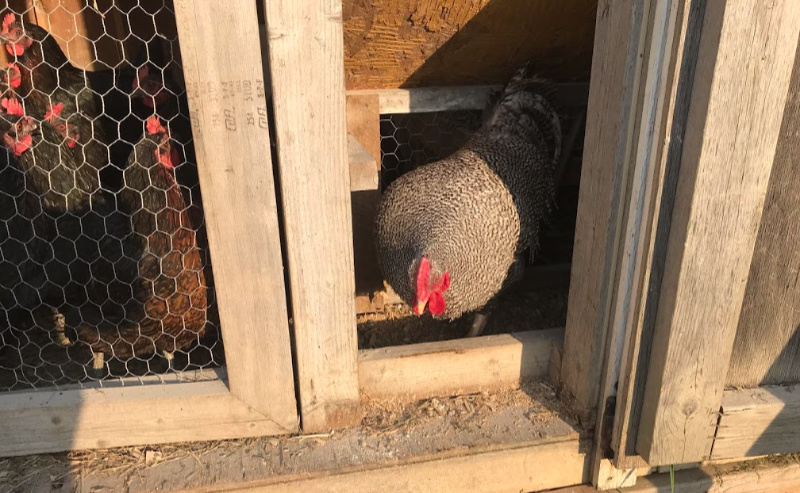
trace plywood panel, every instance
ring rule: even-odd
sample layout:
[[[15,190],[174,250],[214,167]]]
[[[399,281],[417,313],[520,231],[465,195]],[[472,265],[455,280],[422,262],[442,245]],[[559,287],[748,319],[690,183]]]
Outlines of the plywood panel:
[[[346,80],[348,89],[370,89],[420,86],[504,84],[520,64],[530,59],[536,60],[544,70],[561,79],[572,77],[586,77],[590,71],[597,0],[567,0],[555,2],[548,0],[345,0],[343,10],[344,23]]]
[[[800,59],[796,54],[793,74],[774,163],[755,249],[727,378],[726,385],[743,387],[765,385],[796,383],[800,382],[800,262],[800,169],[797,165],[797,157],[800,153]]]

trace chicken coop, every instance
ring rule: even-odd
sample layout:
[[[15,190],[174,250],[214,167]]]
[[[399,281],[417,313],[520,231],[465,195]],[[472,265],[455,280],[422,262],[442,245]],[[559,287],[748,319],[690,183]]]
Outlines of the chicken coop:
[[[399,491],[539,491],[589,484],[596,488],[707,491],[728,480],[751,492],[800,484],[800,440],[800,324],[799,171],[792,158],[800,121],[800,4],[792,0],[581,0],[297,1],[125,0],[7,0],[2,13],[0,200],[0,481],[6,458],[83,450],[148,449],[148,469],[124,484],[126,491],[381,491],[394,481]],[[538,230],[538,244],[518,281],[498,293],[477,337],[472,312],[453,319],[431,317],[388,281],[375,231],[386,191],[412,173],[469,148],[513,75],[527,62],[554,85],[548,94],[558,118],[560,151],[554,159],[552,211]],[[164,443],[188,451],[170,461],[150,460]],[[44,482],[92,487],[67,471]],[[734,461],[771,455],[741,468]],[[200,457],[196,443],[214,444]],[[441,184],[459,180],[456,167]]]

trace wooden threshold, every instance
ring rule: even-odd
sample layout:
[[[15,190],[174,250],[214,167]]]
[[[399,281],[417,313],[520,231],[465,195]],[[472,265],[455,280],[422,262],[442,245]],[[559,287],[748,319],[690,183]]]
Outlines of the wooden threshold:
[[[371,397],[424,399],[429,397],[452,395],[518,386],[521,379],[547,376],[552,345],[562,345],[564,329],[550,329],[428,343],[423,343],[359,351],[359,380],[361,392]]]
[[[219,378],[213,369],[198,372],[115,382],[56,390],[18,391],[3,393],[0,400],[0,457],[89,449],[174,442],[214,440],[269,435],[289,434],[297,431],[297,427],[286,429],[231,395],[225,379]]]
[[[755,389],[728,390],[723,393],[722,410],[711,454],[711,459],[720,459],[797,452],[800,448],[800,385],[777,387],[763,387]]]
[[[184,493],[246,492],[257,493],[279,493],[301,491],[305,493],[359,493],[392,491],[396,493],[429,491],[434,492],[507,493],[523,491],[538,491],[582,483],[587,477],[586,456],[584,450],[588,443],[577,438],[548,440],[506,449],[477,451],[454,457],[429,456],[404,463],[376,468],[360,468],[356,470],[331,474],[304,475],[244,484],[184,490]]]

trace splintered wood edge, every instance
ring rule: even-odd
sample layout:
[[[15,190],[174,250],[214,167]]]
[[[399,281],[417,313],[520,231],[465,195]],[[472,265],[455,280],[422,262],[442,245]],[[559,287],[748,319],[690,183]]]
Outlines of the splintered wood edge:
[[[796,426],[800,419],[800,385],[780,387],[763,387],[756,389],[728,390],[723,393],[722,410],[711,454],[712,460],[780,453],[790,453],[800,450],[800,429]]]
[[[371,397],[404,397],[418,399],[497,389],[517,387],[522,379],[547,377],[552,344],[562,345],[564,328],[547,330],[524,332],[366,350],[359,351],[359,379],[361,392]]]
[[[193,441],[202,441],[296,433],[298,427],[287,429],[261,414],[231,395],[225,380],[214,376],[212,371],[202,371],[195,381],[181,382],[174,378],[162,379],[148,379],[131,384],[101,387],[95,386],[78,389],[16,391],[0,394],[0,423],[8,424],[0,427],[0,457],[79,450]]]

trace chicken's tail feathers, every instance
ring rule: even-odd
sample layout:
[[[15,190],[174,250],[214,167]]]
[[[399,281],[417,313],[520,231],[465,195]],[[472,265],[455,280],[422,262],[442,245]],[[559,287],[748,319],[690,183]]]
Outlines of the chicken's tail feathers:
[[[494,99],[485,113],[484,128],[494,135],[521,135],[528,138],[540,135],[546,145],[554,166],[560,161],[562,142],[561,125],[556,106],[556,85],[551,81],[538,76],[533,62],[528,62],[516,72],[499,96]]]

